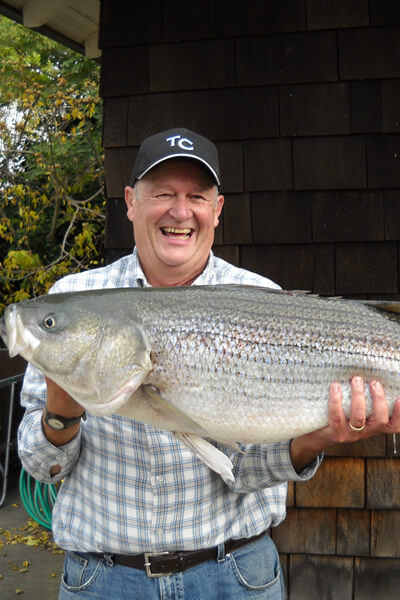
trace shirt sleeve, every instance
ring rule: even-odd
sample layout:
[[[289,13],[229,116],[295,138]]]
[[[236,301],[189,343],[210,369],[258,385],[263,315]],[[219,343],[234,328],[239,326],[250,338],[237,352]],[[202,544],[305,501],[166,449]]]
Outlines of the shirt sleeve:
[[[64,478],[74,467],[79,457],[81,444],[81,432],[66,445],[59,447],[54,447],[47,439],[42,428],[42,414],[46,400],[46,385],[44,377],[36,368],[29,364],[25,376],[21,394],[21,404],[26,409],[18,430],[18,453],[23,467],[33,478],[44,483],[53,483]],[[61,471],[52,477],[49,470],[56,465],[60,465]]]
[[[235,478],[235,482],[226,482],[229,487],[234,491],[240,493],[245,493],[271,487],[289,481],[305,481],[313,477],[323,460],[323,455],[321,454],[304,469],[298,474],[292,464],[290,453],[290,440],[288,441],[264,445],[260,445],[240,444],[240,451],[234,453],[229,456],[233,464],[233,474]]]

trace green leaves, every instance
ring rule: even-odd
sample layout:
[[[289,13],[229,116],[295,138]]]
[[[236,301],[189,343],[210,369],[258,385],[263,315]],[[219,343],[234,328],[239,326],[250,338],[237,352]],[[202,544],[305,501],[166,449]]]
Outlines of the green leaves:
[[[104,215],[105,203],[103,187],[102,106],[98,95],[99,65],[45,37],[0,16],[0,279],[0,309],[10,302],[25,297],[45,293],[55,280],[67,273],[101,264],[103,257]]]

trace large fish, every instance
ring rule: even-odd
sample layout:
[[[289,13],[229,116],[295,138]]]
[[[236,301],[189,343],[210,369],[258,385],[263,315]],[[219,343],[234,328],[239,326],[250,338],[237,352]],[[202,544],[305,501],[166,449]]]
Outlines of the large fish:
[[[213,469],[228,479],[232,478],[230,460],[205,438],[233,445],[237,442],[266,443],[289,439],[323,427],[328,423],[327,401],[329,384],[336,380],[342,384],[345,412],[349,415],[350,397],[350,378],[357,373],[369,381],[376,377],[384,384],[390,409],[400,391],[400,335],[399,306],[393,303],[372,304],[335,299],[325,299],[305,294],[271,291],[264,288],[228,285],[224,286],[97,290],[49,295],[8,306],[0,324],[0,332],[12,356],[18,353],[61,386],[91,414],[102,416],[118,413],[172,431]],[[372,408],[367,385],[368,413]]]

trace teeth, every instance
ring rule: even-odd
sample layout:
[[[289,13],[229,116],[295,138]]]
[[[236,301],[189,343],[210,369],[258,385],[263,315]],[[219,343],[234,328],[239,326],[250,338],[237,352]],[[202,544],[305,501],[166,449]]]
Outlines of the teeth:
[[[188,235],[190,234],[191,230],[190,228],[179,229],[171,227],[163,227],[163,231],[167,233],[179,234]]]

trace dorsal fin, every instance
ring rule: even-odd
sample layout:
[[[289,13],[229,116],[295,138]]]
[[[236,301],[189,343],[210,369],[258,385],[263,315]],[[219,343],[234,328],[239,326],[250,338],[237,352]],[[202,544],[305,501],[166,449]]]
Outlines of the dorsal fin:
[[[371,306],[379,310],[388,312],[400,315],[400,301],[390,300],[359,300],[364,304]]]

